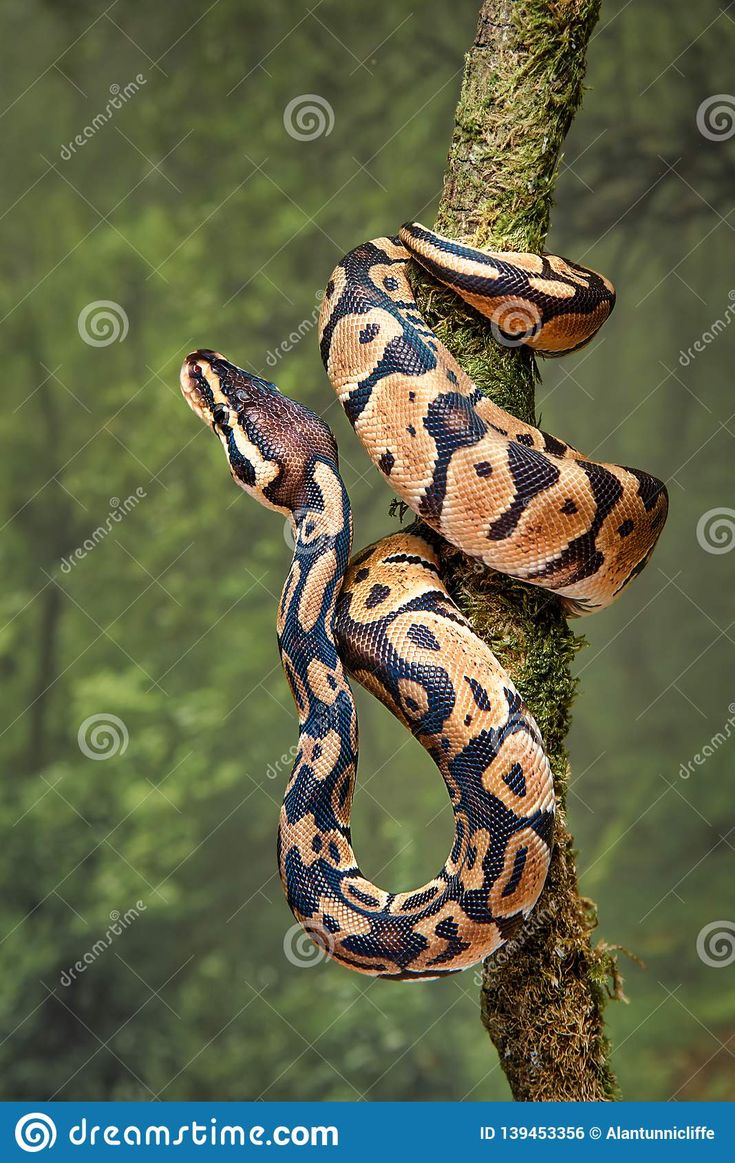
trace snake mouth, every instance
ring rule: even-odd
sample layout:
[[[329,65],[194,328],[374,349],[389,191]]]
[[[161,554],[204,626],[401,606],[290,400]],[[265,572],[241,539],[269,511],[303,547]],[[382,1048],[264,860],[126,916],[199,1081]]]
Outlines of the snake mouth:
[[[183,362],[180,373],[180,387],[185,400],[202,421],[208,425],[212,423],[214,410],[222,398],[220,376],[213,370],[217,362],[227,363],[222,354],[210,349],[199,349],[187,355]]]

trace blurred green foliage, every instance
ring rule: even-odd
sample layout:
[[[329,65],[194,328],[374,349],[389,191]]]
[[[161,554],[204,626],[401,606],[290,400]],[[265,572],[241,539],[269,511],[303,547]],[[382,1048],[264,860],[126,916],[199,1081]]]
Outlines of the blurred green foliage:
[[[275,830],[296,724],[274,645],[275,601],[290,558],[280,519],[248,502],[232,486],[219,447],[181,402],[176,380],[181,357],[195,346],[215,346],[325,413],[339,440],[360,546],[393,528],[389,490],[370,466],[332,398],[309,322],[331,267],[357,241],[394,230],[406,218],[432,219],[477,0],[338,4],[336,0],[151,4],[8,0],[4,6],[4,172],[1,310],[5,344],[3,606],[0,657],[4,694],[0,936],[4,970],[0,983],[2,1098],[486,1099],[508,1096],[502,1073],[480,1024],[474,975],[411,987],[370,981],[324,963],[302,966],[275,867]],[[591,48],[588,98],[570,136],[550,247],[605,270],[619,286],[619,308],[592,349],[544,368],[539,400],[545,426],[600,457],[641,466],[671,480],[672,518],[652,566],[619,605],[587,623],[572,749],[571,823],[579,841],[582,887],[599,901],[602,933],[647,962],[628,971],[630,1003],[607,1011],[626,1097],[732,1098],[733,969],[709,967],[696,952],[699,931],[732,911],[731,741],[684,779],[679,769],[725,725],[733,699],[732,556],[703,552],[695,532],[701,514],[731,502],[732,411],[729,379],[735,328],[683,367],[679,355],[727,310],[732,278],[731,139],[710,140],[696,129],[699,104],[729,86],[729,60],[720,50],[732,20],[711,0],[695,6],[609,2]],[[355,804],[355,842],[365,873],[397,890],[421,883],[444,858],[452,828],[442,783],[411,739],[365,696],[360,696],[363,775]],[[334,111],[333,130],[307,142],[285,132],[283,110],[298,95],[318,94]],[[102,299],[120,305],[128,324],[124,341],[93,347],[79,335],[79,313]],[[116,715],[127,732],[127,746],[103,762],[86,757],[77,741],[80,727],[95,714]],[[139,899],[146,908],[67,985],[61,978]],[[63,150],[139,74],[138,89],[75,151]],[[101,526],[106,534],[68,569],[61,564]],[[139,489],[144,495],[118,523],[111,515]]]

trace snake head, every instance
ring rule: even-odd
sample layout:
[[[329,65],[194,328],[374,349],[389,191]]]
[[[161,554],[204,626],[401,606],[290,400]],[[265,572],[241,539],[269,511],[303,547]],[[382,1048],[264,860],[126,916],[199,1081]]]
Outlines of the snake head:
[[[305,503],[310,467],[316,458],[337,466],[337,446],[330,429],[322,419],[303,405],[282,394],[275,385],[237,366],[214,350],[200,349],[186,356],[180,374],[181,390],[189,406],[216,433],[226,452],[231,473],[237,484],[266,507],[290,514]]]

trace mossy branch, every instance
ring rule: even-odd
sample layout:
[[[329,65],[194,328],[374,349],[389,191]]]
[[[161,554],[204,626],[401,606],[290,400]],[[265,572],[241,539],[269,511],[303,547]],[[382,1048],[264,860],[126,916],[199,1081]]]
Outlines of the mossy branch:
[[[539,724],[552,765],[560,810],[550,873],[545,891],[520,936],[484,965],[481,1018],[496,1047],[516,1100],[608,1100],[619,1097],[603,1023],[603,1007],[610,996],[623,996],[613,950],[603,943],[591,944],[597,916],[593,903],[579,896],[572,839],[564,824],[569,761],[565,744],[575,686],[569,665],[580,643],[571,632],[554,596],[495,574],[446,545],[449,584],[480,635],[487,640],[512,675]],[[468,55],[436,227],[445,234],[477,245],[536,252],[543,250],[562,144],[581,99],[588,41],[599,14],[600,0],[484,0],[475,39]],[[498,403],[526,421],[534,422],[537,369],[530,350],[504,348],[488,340],[487,325],[419,271],[415,276],[417,297],[432,326],[480,387]]]

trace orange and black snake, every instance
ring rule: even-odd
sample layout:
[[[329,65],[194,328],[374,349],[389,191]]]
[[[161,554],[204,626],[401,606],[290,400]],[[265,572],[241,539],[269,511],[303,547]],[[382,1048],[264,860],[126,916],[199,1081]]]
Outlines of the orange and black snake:
[[[427,533],[396,532],[351,559],[351,515],[332,433],[319,416],[210,349],[193,352],[184,362],[180,383],[189,405],[220,437],[235,482],[266,506],[291,518],[296,547],[278,610],[278,637],[283,667],[298,710],[299,746],[281,811],[278,840],[279,867],[289,906],[311,937],[339,963],[365,974],[404,980],[433,978],[466,968],[490,954],[519,930],[542,890],[548,867],[554,820],[553,780],[537,726],[510,678],[452,600],[441,577],[440,536],[488,566],[557,593],[569,613],[587,613],[609,604],[647,562],[666,518],[667,496],[663,483],[642,471],[591,461],[564,442],[507,414],[479,391],[428,326],[416,305],[406,271],[412,257],[489,319],[496,339],[554,355],[577,348],[593,336],[614,306],[614,289],[603,277],[556,256],[487,252],[463,246],[412,223],[395,236],[359,245],[339,263],[327,285],[320,321],[321,352],[330,380],[370,457],[405,503],[423,520]],[[346,672],[377,696],[426,748],[446,781],[454,813],[455,837],[448,859],[432,881],[411,892],[388,893],[362,876],[350,842],[350,821],[358,755],[356,712]]]

